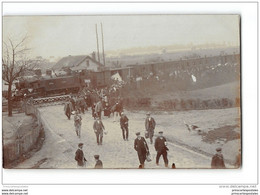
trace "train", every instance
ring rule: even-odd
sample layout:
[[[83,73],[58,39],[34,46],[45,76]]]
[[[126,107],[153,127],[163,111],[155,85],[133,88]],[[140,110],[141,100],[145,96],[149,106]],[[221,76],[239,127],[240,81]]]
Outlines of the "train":
[[[58,76],[53,76],[50,74],[46,74],[46,76],[42,76],[36,75],[29,77],[22,77],[17,79],[15,83],[16,90],[15,91],[13,97],[14,100],[17,101],[26,96],[28,98],[32,97],[35,98],[44,97],[48,97],[58,95],[74,94],[79,92],[83,88],[86,86],[94,88],[101,88],[107,86],[110,82],[111,84],[109,71],[91,72],[83,71],[78,74],[70,74]]]
[[[139,65],[130,65],[126,67],[122,68],[106,69],[98,71],[81,70],[78,72],[66,71],[66,75],[56,75],[54,76],[50,70],[47,70],[45,76],[41,76],[37,70],[32,78],[28,79],[21,78],[17,80],[15,84],[16,88],[15,92],[13,96],[14,100],[19,100],[25,96],[34,98],[54,96],[57,95],[73,94],[77,93],[86,86],[93,88],[101,88],[106,87],[112,84],[111,76],[117,73],[119,74],[123,81],[130,81],[132,77],[134,79],[140,77],[144,78],[152,73],[155,75],[163,71],[163,72],[168,74],[173,71],[177,69],[189,69],[193,67],[204,66],[208,64],[229,63],[240,62],[240,57],[239,53],[234,55],[218,56],[212,56],[212,57],[173,61]]]

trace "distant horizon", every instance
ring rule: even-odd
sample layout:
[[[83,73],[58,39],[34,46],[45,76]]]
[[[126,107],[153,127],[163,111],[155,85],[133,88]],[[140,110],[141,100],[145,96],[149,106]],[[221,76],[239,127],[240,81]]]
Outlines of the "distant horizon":
[[[211,44],[224,45],[228,45],[236,47],[240,46],[239,24],[240,20],[239,15],[130,15],[112,16],[3,16],[3,40],[14,37],[18,40],[23,36],[27,34],[29,36],[28,43],[28,47],[31,48],[30,56],[41,56],[45,58],[52,56],[63,57],[61,56],[88,54],[94,51],[97,52],[96,33],[95,24],[97,24],[99,43],[99,50],[102,54],[102,45],[101,22],[103,26],[104,44],[105,53],[119,53],[125,50],[129,50],[137,48],[162,47],[177,45],[194,45],[192,46]]]
[[[113,50],[105,52],[107,58],[110,58],[124,56],[136,56],[143,55],[160,54],[164,54],[158,51],[154,51],[142,53],[143,52],[137,53],[121,53],[131,49],[136,49],[134,48],[127,48],[125,49],[117,50]],[[32,58],[42,57],[43,59],[56,58],[60,58],[60,59],[64,57],[73,56],[78,56],[91,55],[92,53],[92,52],[90,53],[82,53],[73,55],[57,56],[48,56],[44,57],[40,55],[34,56]],[[201,49],[205,50],[210,49],[208,50],[217,49],[222,49],[235,48],[239,49],[241,47],[237,46],[226,46],[224,47],[206,48],[198,48]],[[167,50],[166,54],[167,53],[172,53],[184,51],[191,51],[191,49],[189,48],[185,48],[182,50]],[[163,47],[172,46],[170,45],[165,45],[161,46],[154,46],[156,47]],[[112,52],[114,53],[118,53],[120,54],[116,55],[111,54]],[[142,49],[145,48],[149,48],[147,47],[138,47]],[[102,55],[102,52],[100,52],[100,55]],[[200,50],[195,50],[195,52],[198,51]],[[195,47],[199,45],[194,45]],[[154,47],[153,46],[149,46],[152,47]],[[96,52],[95,50],[94,52]]]

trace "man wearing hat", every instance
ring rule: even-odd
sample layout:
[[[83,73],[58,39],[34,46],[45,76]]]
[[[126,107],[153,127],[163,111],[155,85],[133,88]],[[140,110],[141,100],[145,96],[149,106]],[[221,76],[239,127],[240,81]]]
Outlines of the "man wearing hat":
[[[87,160],[85,159],[83,151],[82,152],[83,147],[83,143],[79,143],[78,146],[78,148],[75,154],[75,159],[77,162],[77,164],[78,168],[82,168],[85,167],[86,163]]]
[[[154,118],[150,116],[150,113],[147,113],[147,117],[145,121],[145,126],[147,134],[148,132],[148,137],[150,138],[150,142],[152,145],[153,141],[154,131],[156,123],[155,122]]]
[[[134,148],[137,152],[139,160],[141,166],[139,167],[144,168],[144,163],[146,159],[147,154],[149,151],[148,145],[147,144],[143,136],[142,138],[139,131],[138,133],[137,131],[136,135],[137,137],[134,142]]]
[[[128,141],[128,122],[129,120],[126,115],[122,112],[121,115],[120,120],[120,124],[122,131],[123,139],[126,141]]]
[[[216,169],[222,169],[226,168],[224,162],[224,158],[221,152],[222,152],[222,150],[219,146],[216,150],[217,151],[216,153],[212,158],[211,164],[211,168]]]
[[[97,144],[100,145],[102,145],[103,135],[103,133],[104,129],[105,129],[103,124],[101,120],[99,119],[101,118],[96,118],[96,119],[93,126],[94,131],[96,135],[97,140]]]
[[[157,152],[156,160],[156,164],[159,165],[159,160],[161,155],[163,155],[164,163],[165,163],[165,167],[168,167],[167,150],[168,150],[167,145],[167,143],[165,137],[163,135],[163,131],[159,131],[159,136],[156,138],[155,143],[155,149]]]
[[[78,112],[77,110],[76,113],[74,117],[74,124],[77,136],[80,138],[81,134],[82,117],[81,116]]]
[[[99,160],[99,155],[94,155],[94,156],[96,163],[94,168],[97,169],[102,169],[103,168],[103,164],[101,160]]]

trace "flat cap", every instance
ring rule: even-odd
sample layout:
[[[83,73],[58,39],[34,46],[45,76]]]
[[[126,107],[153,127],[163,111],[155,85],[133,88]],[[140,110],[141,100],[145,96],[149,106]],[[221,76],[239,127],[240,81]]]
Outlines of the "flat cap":
[[[140,135],[140,132],[137,132],[136,135]]]
[[[218,147],[217,149],[216,147],[216,151],[222,151],[222,148]]]
[[[79,143],[78,146],[79,147],[83,146],[83,143]]]
[[[157,132],[160,134],[164,132],[162,131]]]
[[[94,155],[95,160],[96,159],[99,159],[99,155]]]

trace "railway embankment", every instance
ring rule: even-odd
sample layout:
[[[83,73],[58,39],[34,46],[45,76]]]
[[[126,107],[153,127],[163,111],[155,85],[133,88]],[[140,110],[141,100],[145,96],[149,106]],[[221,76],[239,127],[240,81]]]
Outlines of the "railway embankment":
[[[29,104],[26,109],[26,116],[25,113],[14,114],[13,117],[9,117],[3,113],[3,168],[13,168],[19,163],[31,157],[36,151],[40,150],[44,140],[44,125],[41,118],[40,113],[37,108]]]

